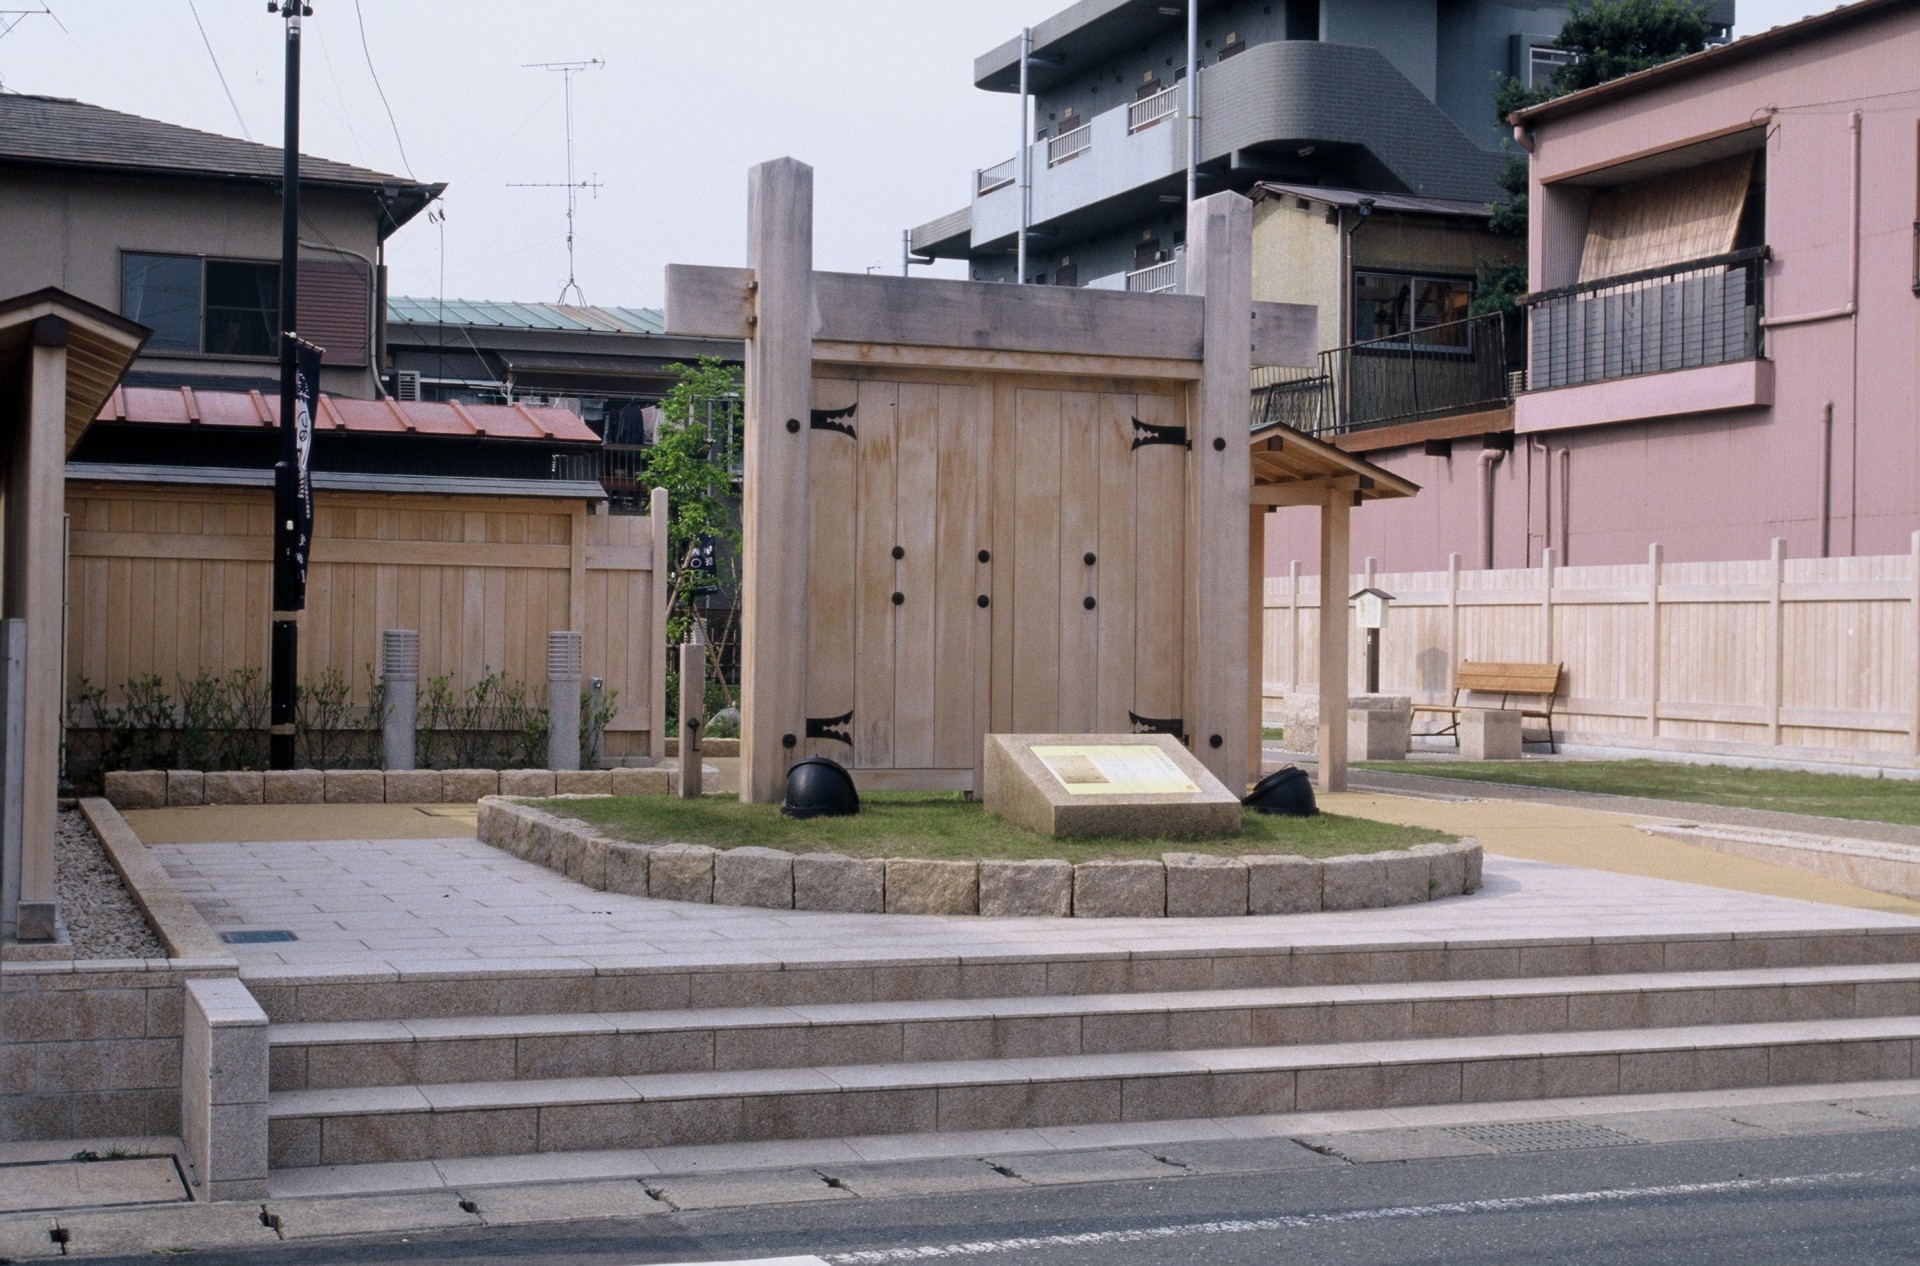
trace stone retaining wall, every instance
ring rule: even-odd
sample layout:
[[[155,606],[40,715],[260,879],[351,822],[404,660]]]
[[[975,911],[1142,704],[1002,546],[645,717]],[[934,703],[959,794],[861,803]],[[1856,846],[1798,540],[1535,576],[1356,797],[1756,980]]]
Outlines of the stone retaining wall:
[[[500,797],[480,801],[479,840],[600,890],[678,901],[838,912],[1072,917],[1191,917],[1295,913],[1389,907],[1474,892],[1481,885],[1482,849],[1476,840],[1421,845],[1405,850],[1315,860],[1287,855],[1224,856],[1171,852],[1154,859],[1069,863],[1063,860],[944,861],[904,858],[857,858],[826,852],[798,854],[758,846],[726,849],[684,844],[636,844],[610,839],[591,825]]]
[[[677,789],[678,765],[658,765],[641,768],[563,771],[536,769],[492,770],[315,770],[212,772],[174,770],[116,771],[104,776],[104,798],[119,810],[211,805],[354,803],[474,803],[487,796],[502,795],[538,798],[556,794],[669,795]]]

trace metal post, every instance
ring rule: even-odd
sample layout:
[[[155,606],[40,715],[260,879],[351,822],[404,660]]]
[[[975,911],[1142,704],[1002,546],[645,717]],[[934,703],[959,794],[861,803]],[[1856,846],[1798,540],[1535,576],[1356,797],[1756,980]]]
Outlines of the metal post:
[[[1027,245],[1031,211],[1031,129],[1029,121],[1029,94],[1028,75],[1032,49],[1031,28],[1023,28],[1020,41],[1019,89],[1020,111],[1020,147],[1018,151],[1020,192],[1020,211],[1016,250],[1016,284],[1025,285],[1027,272]]]
[[[417,687],[419,659],[419,636],[416,630],[385,630],[382,634],[382,679],[384,690],[385,716],[381,718],[383,767],[390,770],[413,770],[416,766]]]
[[[1371,694],[1378,694],[1380,689],[1379,682],[1380,656],[1380,628],[1367,628],[1366,633],[1366,693]]]
[[[1198,25],[1197,18],[1198,0],[1187,0],[1187,53],[1186,62],[1188,133],[1185,197],[1189,209],[1196,198],[1197,170],[1197,156],[1200,140],[1200,117],[1198,111],[1197,71]]]
[[[580,685],[583,673],[582,634],[571,631],[553,631],[548,634],[548,701],[549,721],[548,766],[554,770],[574,770],[580,768]]]
[[[702,794],[703,770],[702,736],[704,727],[704,704],[706,665],[706,645],[703,639],[701,620],[695,618],[687,641],[679,646],[679,664],[680,768],[679,795],[683,798],[697,798]]]
[[[301,20],[308,7],[300,0],[289,0],[278,8],[285,20],[284,126],[282,181],[282,232],[278,323],[280,363],[280,453],[275,482],[274,561],[270,649],[270,717],[269,766],[274,769],[292,769],[295,758],[296,679],[298,656],[298,611],[305,605],[293,568],[287,562],[294,548],[296,436],[295,432],[297,353],[293,338],[297,325],[297,271],[299,203],[299,93]]]

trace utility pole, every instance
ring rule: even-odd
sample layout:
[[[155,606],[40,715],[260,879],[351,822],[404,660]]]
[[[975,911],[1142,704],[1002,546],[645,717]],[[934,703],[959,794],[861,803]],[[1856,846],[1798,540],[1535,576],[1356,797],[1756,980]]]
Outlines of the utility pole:
[[[271,629],[269,766],[274,769],[293,769],[295,752],[295,700],[300,610],[304,609],[304,578],[291,562],[296,548],[298,437],[296,433],[298,354],[296,345],[299,196],[299,94],[301,23],[313,10],[304,0],[270,0],[268,10],[284,16],[286,41],[282,197],[283,206],[278,325],[280,362],[280,455],[275,472],[273,579]]]
[[[1187,44],[1186,53],[1186,109],[1188,117],[1187,155],[1185,188],[1186,204],[1190,209],[1196,198],[1197,174],[1197,160],[1201,134],[1200,129],[1198,82],[1198,0],[1187,0],[1186,11]]]
[[[566,179],[562,186],[567,192],[567,221],[566,244],[568,263],[568,276],[560,292],[558,302],[565,303],[570,291],[578,304],[585,306],[584,295],[576,280],[575,263],[574,225],[578,190],[584,188],[597,192],[601,185],[597,177],[583,181],[576,181],[574,163],[574,137],[572,107],[572,80],[575,75],[588,70],[602,68],[605,64],[603,59],[594,58],[582,61],[550,63],[523,64],[523,68],[533,68],[562,73],[565,103],[566,147]],[[555,184],[534,182],[516,183],[510,182],[509,187],[528,188],[553,188]]]
[[[1031,131],[1029,123],[1029,92],[1028,73],[1032,55],[1032,37],[1030,28],[1022,28],[1019,49],[1020,146],[1018,153],[1020,211],[1016,253],[1016,284],[1025,285],[1027,273],[1027,243],[1031,211]]]

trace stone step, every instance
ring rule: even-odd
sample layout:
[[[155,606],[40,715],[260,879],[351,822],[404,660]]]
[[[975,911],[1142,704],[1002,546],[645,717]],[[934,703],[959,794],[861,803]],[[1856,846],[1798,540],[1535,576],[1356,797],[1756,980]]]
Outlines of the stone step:
[[[1103,1054],[991,1060],[896,1063],[274,1092],[268,1097],[269,1162],[278,1168],[763,1140],[1002,1129],[1506,1100],[1684,1091],[1912,1077],[1920,1017],[1894,1016],[1809,1021]]]
[[[334,971],[323,967],[252,968],[244,976],[247,985],[273,1023],[564,1014],[1102,994],[1706,971],[1920,961],[1920,927],[1603,937],[1413,939],[1366,944],[1260,943],[1272,934],[1249,931],[1232,948],[1059,951],[1040,943],[956,954],[824,957],[784,963],[750,952],[553,963],[466,961],[400,969]],[[1117,920],[1116,939],[1141,935]]]
[[[1920,963],[1540,978],[869,1003],[273,1024],[270,1028],[270,1087],[276,1091],[806,1067],[827,1064],[1043,1057],[1324,1043],[1920,1015]]]

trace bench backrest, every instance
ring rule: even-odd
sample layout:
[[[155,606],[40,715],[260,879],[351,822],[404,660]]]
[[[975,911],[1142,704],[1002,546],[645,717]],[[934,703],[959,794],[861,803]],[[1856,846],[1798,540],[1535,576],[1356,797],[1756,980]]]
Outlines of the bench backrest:
[[[1520,663],[1462,661],[1456,670],[1455,690],[1490,693],[1542,695],[1550,699],[1557,693],[1562,669],[1560,663]]]

